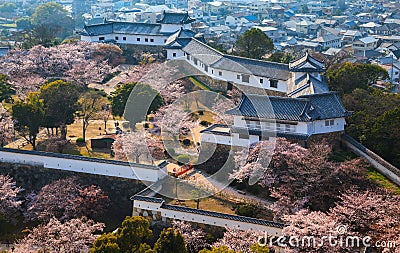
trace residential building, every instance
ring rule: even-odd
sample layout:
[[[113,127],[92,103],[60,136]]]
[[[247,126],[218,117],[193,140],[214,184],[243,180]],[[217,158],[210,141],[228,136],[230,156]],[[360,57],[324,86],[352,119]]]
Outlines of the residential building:
[[[328,48],[340,48],[341,46],[341,38],[338,36],[331,34],[326,34],[328,35],[324,35],[312,40],[312,42],[315,42],[319,44],[323,49]]]
[[[375,49],[378,47],[378,42],[379,40],[373,37],[365,37],[356,40],[353,42],[352,47],[355,52],[360,51],[374,50]]]

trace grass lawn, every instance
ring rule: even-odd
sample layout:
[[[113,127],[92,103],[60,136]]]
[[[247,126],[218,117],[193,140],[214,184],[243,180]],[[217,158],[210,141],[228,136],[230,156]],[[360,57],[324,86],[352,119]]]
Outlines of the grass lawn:
[[[16,28],[17,27],[15,23],[11,23],[7,24],[1,24],[0,26],[4,27],[5,28]]]
[[[205,210],[224,213],[229,214],[235,214],[233,204],[232,204],[228,202],[224,202],[218,199],[212,197],[208,197],[208,198],[201,199],[199,206],[200,209]],[[178,205],[192,208],[196,208],[197,204],[195,200],[186,200],[180,201],[174,200],[170,200],[167,204]]]
[[[368,175],[367,177],[378,184],[380,186],[391,191],[393,191],[396,195],[400,195],[400,187],[393,183],[389,180],[383,175],[377,171],[373,168],[370,168],[368,171]]]
[[[187,78],[196,86],[202,89],[203,90],[211,91],[212,90],[209,86],[202,82],[197,79],[198,78],[192,77]]]

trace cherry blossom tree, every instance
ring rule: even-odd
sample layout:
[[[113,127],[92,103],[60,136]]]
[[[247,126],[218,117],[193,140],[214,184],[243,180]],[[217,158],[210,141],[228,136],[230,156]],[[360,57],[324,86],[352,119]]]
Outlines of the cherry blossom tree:
[[[233,116],[231,115],[226,114],[226,111],[235,107],[235,102],[230,99],[224,98],[220,98],[222,97],[218,96],[215,103],[212,108],[212,112],[214,113],[213,120],[214,118],[214,123],[221,124],[226,124],[231,125],[233,122]]]
[[[159,160],[161,159],[165,159],[165,150],[164,145],[161,139],[157,136],[155,136],[149,133],[146,133],[146,141],[148,149],[153,159]]]
[[[76,217],[86,216],[91,218],[96,217],[104,210],[108,203],[108,197],[99,187],[95,186],[84,187],[76,181],[77,179],[73,177],[68,177],[70,178],[61,179],[54,182],[43,187],[31,205],[29,206],[25,215],[28,219],[35,220],[40,220],[47,221],[54,217],[61,220],[61,221]]]
[[[113,60],[107,59],[108,54],[106,50],[102,58],[100,56],[102,44],[93,43],[78,41],[47,48],[39,45],[34,47],[29,50],[13,50],[0,60],[0,72],[4,73],[8,75],[11,83],[15,86],[17,91],[21,94],[25,94],[29,91],[36,91],[41,84],[50,79],[64,79],[82,85],[86,85],[92,82],[101,82],[106,75],[112,72],[111,64]]]
[[[63,252],[67,253],[88,252],[91,246],[97,237],[96,233],[100,232],[104,229],[104,224],[95,222],[84,217],[82,218],[77,218],[62,222],[52,217],[47,224],[41,225],[35,228],[24,238],[18,241],[15,246],[15,252],[22,253],[49,252]]]
[[[113,142],[112,148],[115,154],[116,159],[132,161],[138,164],[141,160],[141,158],[147,157],[149,153],[149,150],[145,140],[145,131],[134,131],[129,133],[118,135],[117,139]]]
[[[189,253],[195,253],[204,248],[210,247],[209,246],[205,239],[206,234],[202,229],[198,228],[194,228],[192,224],[188,222],[178,221],[174,220],[176,221],[173,221],[173,228],[179,230],[183,236],[184,236],[187,249]]]
[[[15,182],[12,177],[8,176],[0,175],[0,217],[8,220],[11,219],[18,210],[22,202],[18,199],[17,195],[21,192],[21,188],[17,187]]]
[[[236,154],[235,159],[237,169],[232,176],[239,180],[247,180],[252,178],[256,178],[261,186],[268,188],[272,197],[278,198],[273,207],[276,211],[276,219],[280,215],[295,213],[303,208],[311,208],[315,210],[327,211],[338,199],[340,192],[354,185],[364,188],[373,187],[371,183],[365,177],[366,168],[361,160],[357,159],[351,161],[339,163],[328,160],[328,156],[331,150],[325,143],[316,144],[307,149],[303,148],[296,144],[293,144],[283,139],[278,138],[274,147],[274,143],[270,141],[264,141],[259,143],[250,151],[248,155],[241,153]],[[329,189],[326,185],[330,185]]]
[[[349,246],[351,247],[352,252],[359,252],[365,249],[366,245],[363,245],[361,241],[359,246],[355,245],[332,245],[327,241],[321,245],[321,239],[325,236],[357,236],[362,239],[366,236],[371,237],[370,245],[374,245],[376,241],[399,242],[398,230],[400,226],[400,207],[395,203],[399,203],[399,196],[396,196],[386,191],[379,190],[377,191],[373,190],[361,191],[355,187],[344,192],[335,206],[326,213],[317,211],[302,210],[292,215],[285,216],[284,219],[288,226],[283,229],[283,235],[288,236],[293,236],[300,239],[306,236],[313,236],[316,240],[316,244],[312,245],[306,244],[301,244],[290,249],[291,252],[349,252]],[[391,248],[386,248],[381,252],[390,252]]]
[[[14,135],[14,124],[8,112],[3,106],[0,102],[0,147],[2,147],[6,144],[11,141]]]
[[[169,84],[165,85],[165,88],[159,90],[159,92],[164,101],[165,104],[170,104],[174,101],[182,97],[185,93],[185,88],[183,84],[183,80],[176,80]]]
[[[180,104],[175,103],[170,105],[161,107],[157,111],[155,115],[155,121],[158,126],[160,126],[163,133],[163,137],[172,139],[177,140],[179,135],[182,134],[187,135],[190,130],[197,127],[199,123],[193,119],[191,114],[185,111]]]
[[[289,252],[337,252],[341,248],[337,247],[331,246],[328,241],[321,242],[323,236],[339,236],[337,229],[338,225],[335,219],[333,219],[326,213],[317,211],[311,212],[305,209],[303,209],[293,215],[285,216],[284,220],[289,226],[284,227],[282,234],[286,236],[298,239],[291,242],[294,245],[290,245],[289,242],[284,242],[290,246],[286,250]],[[307,237],[314,238],[309,240],[301,241]]]
[[[223,237],[213,244],[213,247],[227,246],[230,250],[234,250],[236,252],[250,253],[252,252],[251,248],[253,245],[258,243],[258,237],[262,235],[250,230],[246,231],[244,231],[235,229],[231,229],[227,228],[225,232]]]
[[[108,130],[107,129],[107,123],[111,116],[111,111],[109,106],[107,105],[108,106],[103,106],[102,110],[98,111],[96,115],[96,117],[104,122],[104,131]]]

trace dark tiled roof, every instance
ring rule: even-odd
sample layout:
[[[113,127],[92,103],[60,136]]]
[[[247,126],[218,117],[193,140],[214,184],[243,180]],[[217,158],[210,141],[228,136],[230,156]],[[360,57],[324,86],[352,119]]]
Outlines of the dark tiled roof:
[[[223,128],[227,128],[228,130],[229,126],[228,125],[220,124],[214,124],[200,131],[200,133],[211,133],[219,135],[230,136],[230,131],[228,132],[224,132],[215,130],[215,129],[220,127]]]
[[[251,74],[263,77],[267,77],[272,79],[287,80],[290,78],[290,74],[289,69],[287,64],[283,64],[279,63],[263,61],[223,54],[200,41],[194,38],[187,45],[183,47],[183,51],[189,54],[203,62],[205,64],[217,69],[232,71],[239,73],[247,74]]]
[[[182,13],[172,12],[165,12],[164,10],[162,18],[158,21],[158,23],[169,24],[188,24],[194,22],[195,20],[190,17],[187,12]]]
[[[283,64],[258,60],[228,55],[224,55],[219,61],[214,63],[212,67],[225,70],[232,71],[240,73],[248,74],[252,74],[258,76],[271,78],[273,79],[286,80],[290,78],[290,73],[287,64]]]
[[[223,54],[207,45],[201,42],[196,39],[192,39],[182,50],[188,54],[189,54],[203,62],[204,64],[209,65],[210,65],[214,63],[223,57]]]
[[[227,111],[228,114],[239,115],[250,117],[273,119],[279,120],[300,121],[308,121],[311,119],[305,113],[311,105],[307,99],[300,99],[268,96],[256,95],[250,95],[242,96],[242,99],[238,107]]]
[[[247,117],[253,117],[279,120],[294,121],[309,121],[345,117],[351,114],[345,109],[336,93],[323,93],[321,94],[317,94],[307,95],[296,98],[279,97],[255,95],[247,95],[243,96],[239,106],[227,111],[228,114],[239,115]]]
[[[311,136],[310,135],[297,133],[289,133],[277,132],[277,137],[278,137],[294,140],[309,140],[307,139]]]
[[[324,63],[319,61],[311,56],[307,53],[305,55],[289,63],[289,68],[291,71],[298,72],[321,72],[325,71],[325,68]]]
[[[301,95],[310,94],[321,93],[325,93],[329,92],[329,89],[327,83],[320,80],[315,77],[314,76],[307,73],[295,81],[295,85],[293,86],[289,86],[288,89],[288,96],[291,97],[296,97]]]
[[[316,119],[326,119],[344,117],[349,116],[352,114],[345,109],[339,97],[336,93],[330,92],[332,93],[325,93],[308,95],[304,95],[298,98],[305,98],[309,100],[314,110],[307,113]]]
[[[162,203],[165,201],[161,198],[148,197],[137,195],[135,195],[130,198],[132,201],[135,200],[150,202],[155,203]]]
[[[130,22],[111,22],[109,23],[101,24],[85,26],[84,29],[84,34],[86,35],[93,36],[109,34],[113,33],[118,34],[132,34],[155,35],[162,35],[160,32],[161,26],[162,25],[158,24],[136,23]]]
[[[181,49],[188,44],[195,35],[196,34],[192,31],[181,28],[182,29],[180,29],[169,37],[166,42],[164,47],[168,49],[174,49],[172,48]]]
[[[187,213],[191,213],[203,215],[220,218],[230,220],[255,224],[279,228],[284,228],[285,225],[281,223],[277,223],[275,222],[258,219],[246,217],[227,214],[209,211],[191,208],[173,205],[162,204],[162,208],[170,210],[179,211]]]

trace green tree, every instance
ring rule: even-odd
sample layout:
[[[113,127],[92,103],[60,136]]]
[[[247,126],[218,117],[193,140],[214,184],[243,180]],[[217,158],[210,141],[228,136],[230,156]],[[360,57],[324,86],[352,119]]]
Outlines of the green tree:
[[[130,123],[135,123],[141,121],[138,119],[142,117],[140,108],[137,109],[132,107],[138,107],[138,105],[148,104],[148,101],[152,100],[151,104],[146,113],[150,113],[157,110],[163,103],[161,96],[153,89],[149,85],[145,84],[137,83],[129,83],[119,86],[112,94],[112,105],[111,103],[112,111],[113,116],[122,116],[124,113],[126,105],[133,106],[129,108],[130,115],[124,115],[130,117],[129,120],[134,120]],[[135,87],[135,93],[132,93],[132,91]]]
[[[280,63],[284,63],[288,64],[289,62],[293,60],[293,58],[290,53],[278,52],[274,52],[274,53],[270,55],[267,59],[267,61],[277,62]]]
[[[210,249],[204,249],[198,252],[201,253],[237,253],[233,250],[231,250],[226,246],[220,246],[218,247],[213,247],[213,248],[209,250]]]
[[[399,129],[400,123],[400,107],[396,108],[386,112],[375,120],[374,125],[369,134],[369,138],[368,146],[379,154],[386,159],[387,159],[397,166],[400,166],[400,153],[398,149],[398,146],[400,142],[400,133]]]
[[[59,37],[61,42],[66,36],[72,35],[72,33],[74,26],[72,18],[69,16],[67,11],[59,4],[54,2],[50,2],[38,6],[32,16],[31,21],[34,27],[40,27],[42,32],[42,37],[45,33],[48,40],[52,40],[56,37]]]
[[[43,123],[43,126],[51,129],[56,128],[56,131],[59,127],[61,131],[61,138],[66,139],[67,129],[67,125],[73,123],[75,114],[78,109],[78,100],[80,93],[81,87],[71,83],[60,80],[57,80],[43,85],[40,90],[40,97],[43,101],[45,110],[45,119]]]
[[[251,252],[254,253],[269,253],[269,250],[267,246],[262,246],[257,243],[257,244],[252,245],[250,248]]]
[[[17,9],[17,5],[14,3],[7,2],[0,5],[0,16],[3,17],[7,18],[11,18],[16,11]]]
[[[392,121],[396,120],[393,110],[400,108],[400,95],[386,92],[371,88],[369,89],[355,89],[352,93],[344,95],[342,100],[345,107],[349,110],[353,112],[352,116],[347,119],[347,125],[346,132],[383,157],[397,166],[400,166],[400,160],[398,160],[400,153],[397,148],[391,148],[392,143],[391,140],[395,141],[398,140],[398,131],[393,128],[390,130],[391,127],[395,127],[389,122],[385,122],[385,120]]]
[[[331,90],[337,91],[341,94],[347,94],[358,88],[365,89],[378,80],[384,80],[389,78],[387,71],[381,67],[377,65],[367,64],[355,64],[348,62],[344,62],[346,63],[335,65],[337,66],[331,66],[327,72],[327,76],[329,80],[329,85]]]
[[[128,217],[129,216],[124,219],[121,226],[116,233],[117,241],[122,253],[129,253],[138,251],[141,247],[143,249],[145,246],[140,247],[143,242],[152,238],[153,234],[150,228],[150,224],[148,220],[143,217],[139,216]]]
[[[39,132],[40,127],[44,119],[44,109],[43,102],[40,98],[38,93],[37,92],[33,93],[29,93],[27,98],[25,102],[19,101],[15,103],[12,107],[12,116],[15,122],[14,125],[15,128],[23,138],[31,144],[34,150],[36,150],[36,143],[37,135]]]
[[[243,205],[239,205],[235,210],[235,212],[237,215],[249,217],[256,217],[256,211],[257,213],[256,207],[252,204],[245,204]]]
[[[91,253],[154,253],[154,252],[149,245],[144,242],[151,239],[153,235],[148,220],[142,217],[138,216],[131,217],[127,216],[124,220],[121,225],[115,233],[106,233],[96,239],[90,252]]]
[[[91,250],[90,249],[90,253],[121,253],[120,248],[118,244],[118,239],[114,234],[110,233],[105,233],[96,239]]]
[[[30,19],[26,17],[22,18],[18,18],[20,19],[16,20],[16,25],[18,29],[22,29],[24,30],[31,29],[32,27],[32,25]]]
[[[169,253],[173,252],[178,253],[187,253],[187,251],[184,238],[182,234],[177,230],[176,231],[172,228],[167,228],[162,231],[159,238],[156,242],[154,246],[154,249],[156,253]]]
[[[105,93],[94,90],[90,90],[87,92],[83,93],[83,95],[79,98],[78,102],[79,106],[79,116],[82,120],[83,121],[82,128],[82,136],[84,141],[86,141],[86,132],[90,122],[92,120],[97,116],[97,113],[107,106],[108,102],[108,100]]]
[[[0,102],[4,101],[11,102],[12,100],[12,95],[14,95],[16,93],[12,86],[8,81],[8,76],[3,74],[0,74]]]
[[[260,59],[266,54],[270,52],[275,48],[272,41],[264,32],[257,28],[252,28],[252,29],[245,31],[243,35],[239,36],[235,44],[235,53],[241,56],[248,57],[246,58]]]

